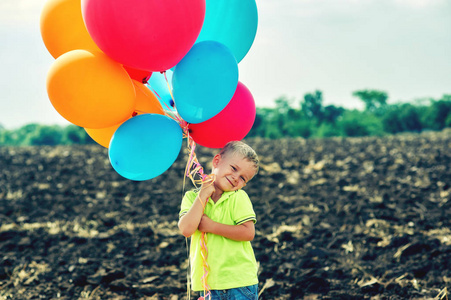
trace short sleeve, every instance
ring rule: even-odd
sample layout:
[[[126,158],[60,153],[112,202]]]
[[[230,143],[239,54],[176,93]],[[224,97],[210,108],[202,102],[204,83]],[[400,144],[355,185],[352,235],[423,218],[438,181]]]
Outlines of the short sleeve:
[[[239,225],[249,221],[257,222],[256,215],[253,208],[251,201],[246,192],[241,189],[234,194],[233,199],[233,204],[232,208],[233,214],[233,219],[236,225]]]
[[[193,204],[195,199],[196,199],[197,193],[193,191],[189,191],[187,192],[186,192],[182,200],[181,207],[179,214],[179,218],[180,218],[187,213]]]

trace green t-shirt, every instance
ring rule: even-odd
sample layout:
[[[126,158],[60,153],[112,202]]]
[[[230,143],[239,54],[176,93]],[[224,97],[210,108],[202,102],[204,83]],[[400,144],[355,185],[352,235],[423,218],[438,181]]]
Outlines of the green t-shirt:
[[[258,283],[257,273],[258,267],[250,241],[237,241],[226,238],[222,236],[208,233],[206,235],[208,255],[207,262],[210,268],[208,275],[207,282],[211,290],[219,290],[228,289],[253,285]],[[256,217],[250,200],[246,192],[242,190],[225,192],[216,203],[210,198],[206,204],[204,213],[212,220],[223,224],[232,225],[239,225],[251,220],[255,223]],[[203,290],[201,279],[204,273],[202,265],[201,249],[200,244],[201,233],[198,229],[191,237],[190,257],[191,261],[192,290],[199,291]],[[198,192],[190,191],[184,195],[179,216],[181,217],[188,212],[196,198]]]

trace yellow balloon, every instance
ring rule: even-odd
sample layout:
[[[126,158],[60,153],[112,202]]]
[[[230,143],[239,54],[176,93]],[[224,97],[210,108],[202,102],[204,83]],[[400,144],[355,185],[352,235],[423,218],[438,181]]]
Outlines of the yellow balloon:
[[[132,115],[133,116],[145,113],[164,114],[163,108],[158,100],[154,94],[143,84],[135,80],[132,80],[136,91],[136,104],[135,109]],[[109,147],[110,140],[117,129],[123,122],[113,126],[105,128],[97,129],[85,128],[85,130],[90,137],[96,142],[101,145],[107,148]]]
[[[41,12],[40,25],[41,35],[45,45],[52,56],[56,58],[63,54],[72,50],[81,49],[91,51],[101,51],[92,39],[87,30],[82,17],[80,0],[48,0],[44,5],[43,9]]]
[[[124,121],[132,115],[135,107],[135,89],[131,79],[123,67],[101,52],[91,53],[84,50],[73,50],[62,55],[56,59],[50,68],[47,75],[47,93],[52,104],[58,113],[71,123],[86,128],[102,128],[109,127]]]

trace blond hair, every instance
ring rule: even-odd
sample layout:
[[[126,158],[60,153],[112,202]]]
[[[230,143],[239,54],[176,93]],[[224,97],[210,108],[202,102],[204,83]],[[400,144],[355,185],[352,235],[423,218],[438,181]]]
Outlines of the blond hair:
[[[240,154],[246,159],[250,162],[254,164],[255,170],[255,174],[257,174],[259,167],[259,159],[257,154],[253,148],[243,142],[239,141],[230,141],[223,147],[219,153],[219,155],[224,156],[228,154],[233,154],[237,153]]]

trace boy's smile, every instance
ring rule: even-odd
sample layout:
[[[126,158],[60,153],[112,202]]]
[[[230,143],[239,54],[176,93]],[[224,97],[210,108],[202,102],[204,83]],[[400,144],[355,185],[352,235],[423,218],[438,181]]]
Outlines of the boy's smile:
[[[235,187],[235,186],[226,176],[226,178],[233,187]]]
[[[212,173],[216,175],[215,184],[215,188],[221,192],[234,191],[238,190],[244,187],[248,181],[252,179],[255,174],[256,170],[254,164],[248,160],[238,153],[231,153],[233,154],[221,155],[216,155],[213,160],[213,171]]]

